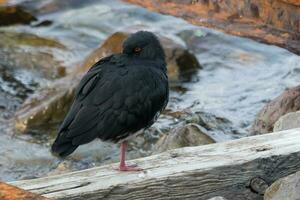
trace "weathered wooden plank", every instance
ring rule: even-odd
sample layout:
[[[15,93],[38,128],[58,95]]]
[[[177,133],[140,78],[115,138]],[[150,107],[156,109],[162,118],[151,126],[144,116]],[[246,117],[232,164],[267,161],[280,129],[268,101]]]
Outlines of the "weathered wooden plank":
[[[27,190],[57,199],[112,199],[116,200],[121,199],[154,199],[158,200],[173,199],[208,199],[215,196],[222,196],[228,199],[263,199],[264,189],[269,185],[279,178],[300,170],[300,128],[286,131],[250,137],[232,141],[196,147],[189,147],[165,152],[161,154],[135,160],[134,161],[145,170],[142,172],[119,172],[112,170],[112,165],[103,166],[81,171],[61,175],[30,180],[13,182],[12,184]]]

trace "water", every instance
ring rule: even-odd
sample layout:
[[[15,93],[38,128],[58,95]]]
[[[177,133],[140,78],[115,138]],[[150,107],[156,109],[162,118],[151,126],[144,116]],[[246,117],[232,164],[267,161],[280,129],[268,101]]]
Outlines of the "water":
[[[198,104],[192,108],[206,111],[228,119],[233,122],[235,126],[244,129],[243,134],[237,137],[248,136],[248,130],[254,120],[256,115],[265,104],[276,97],[287,88],[295,86],[299,84],[299,78],[300,57],[280,48],[274,46],[257,43],[247,39],[224,35],[215,32],[213,35],[209,33],[199,40],[196,47],[192,47],[197,53],[198,58],[205,69],[200,71],[198,75],[199,81],[193,84],[188,83],[184,86],[189,90],[181,97],[186,100],[181,107],[185,107],[188,104],[192,105],[196,100]]]
[[[66,74],[71,73],[79,62],[104,40],[107,36],[116,31],[130,27],[141,28],[158,32],[184,44],[195,53],[203,68],[196,74],[191,82],[182,83],[183,92],[172,91],[169,106],[173,111],[191,110],[192,112],[203,111],[231,121],[232,125],[239,132],[216,132],[213,136],[219,141],[232,139],[247,136],[249,128],[254,120],[257,113],[265,104],[277,96],[288,87],[299,85],[300,57],[285,50],[271,45],[261,44],[251,40],[228,35],[212,30],[191,25],[180,19],[150,12],[142,8],[117,1],[90,1],[81,6],[69,7],[38,15],[39,21],[48,20],[52,21],[52,25],[43,27],[21,26],[2,27],[0,31],[23,32],[30,34],[35,34],[43,38],[51,38],[67,48],[46,47],[32,48],[28,52],[35,51],[49,53],[66,69]],[[45,66],[45,73],[41,73],[39,68],[28,68],[17,63],[0,63],[0,86],[0,127],[1,131],[0,140],[0,180],[9,181],[44,176],[55,169],[61,161],[51,155],[49,151],[50,141],[43,142],[30,135],[13,136],[13,115],[25,98],[38,88],[49,84],[59,76],[48,77],[47,74],[53,71]],[[80,153],[65,161],[68,170],[76,170],[117,161],[118,157],[117,145],[95,142],[90,145],[88,150],[84,147],[80,148]],[[161,128],[175,124],[176,120],[172,118],[160,118],[154,127]],[[150,152],[138,153],[134,150],[129,154],[130,158],[148,155]],[[144,145],[145,141],[139,138],[135,141],[139,146]],[[15,79],[7,79],[7,73]],[[6,47],[2,47],[3,52]]]

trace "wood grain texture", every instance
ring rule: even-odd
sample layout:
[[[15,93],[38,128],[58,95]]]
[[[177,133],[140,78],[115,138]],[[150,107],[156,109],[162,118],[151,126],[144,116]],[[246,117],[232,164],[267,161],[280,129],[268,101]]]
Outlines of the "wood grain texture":
[[[61,175],[29,180],[13,182],[11,184],[30,191],[55,199],[69,199],[73,200],[82,199],[112,199],[116,200],[123,199],[135,199],[139,200],[150,199],[161,200],[172,199],[208,199],[215,196],[222,196],[230,200],[241,199],[263,199],[263,195],[265,188],[279,178],[290,174],[300,170],[300,128],[286,131],[245,138],[227,142],[201,146],[184,148],[168,151],[161,154],[139,159],[133,161],[143,168],[144,172],[120,172],[112,170],[112,165],[109,165]]]

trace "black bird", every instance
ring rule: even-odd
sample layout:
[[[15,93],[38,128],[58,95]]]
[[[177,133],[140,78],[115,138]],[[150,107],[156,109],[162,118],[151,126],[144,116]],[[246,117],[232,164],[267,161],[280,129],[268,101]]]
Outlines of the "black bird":
[[[139,31],[129,36],[123,43],[123,49],[122,53],[113,55],[103,58],[93,65],[82,79],[77,88],[74,101],[67,115],[58,131],[58,135],[52,146],[52,152],[61,157],[65,157],[72,153],[79,145],[86,144],[99,137],[102,141],[110,141],[116,143],[121,143],[120,154],[120,164],[118,170],[123,171],[135,171],[140,169],[133,166],[127,166],[125,163],[125,155],[128,137],[133,135],[140,130],[150,127],[156,120],[160,113],[165,107],[168,101],[169,92],[168,85],[168,81],[164,51],[158,39],[153,33],[145,31]]]

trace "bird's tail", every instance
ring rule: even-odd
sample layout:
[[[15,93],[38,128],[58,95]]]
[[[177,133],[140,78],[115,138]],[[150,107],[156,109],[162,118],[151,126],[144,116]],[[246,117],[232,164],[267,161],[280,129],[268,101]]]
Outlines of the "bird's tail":
[[[75,151],[78,146],[79,145],[73,145],[71,140],[65,136],[66,134],[59,133],[56,139],[52,145],[51,150],[52,154],[56,156],[64,158],[65,157],[69,155],[73,152]]]

